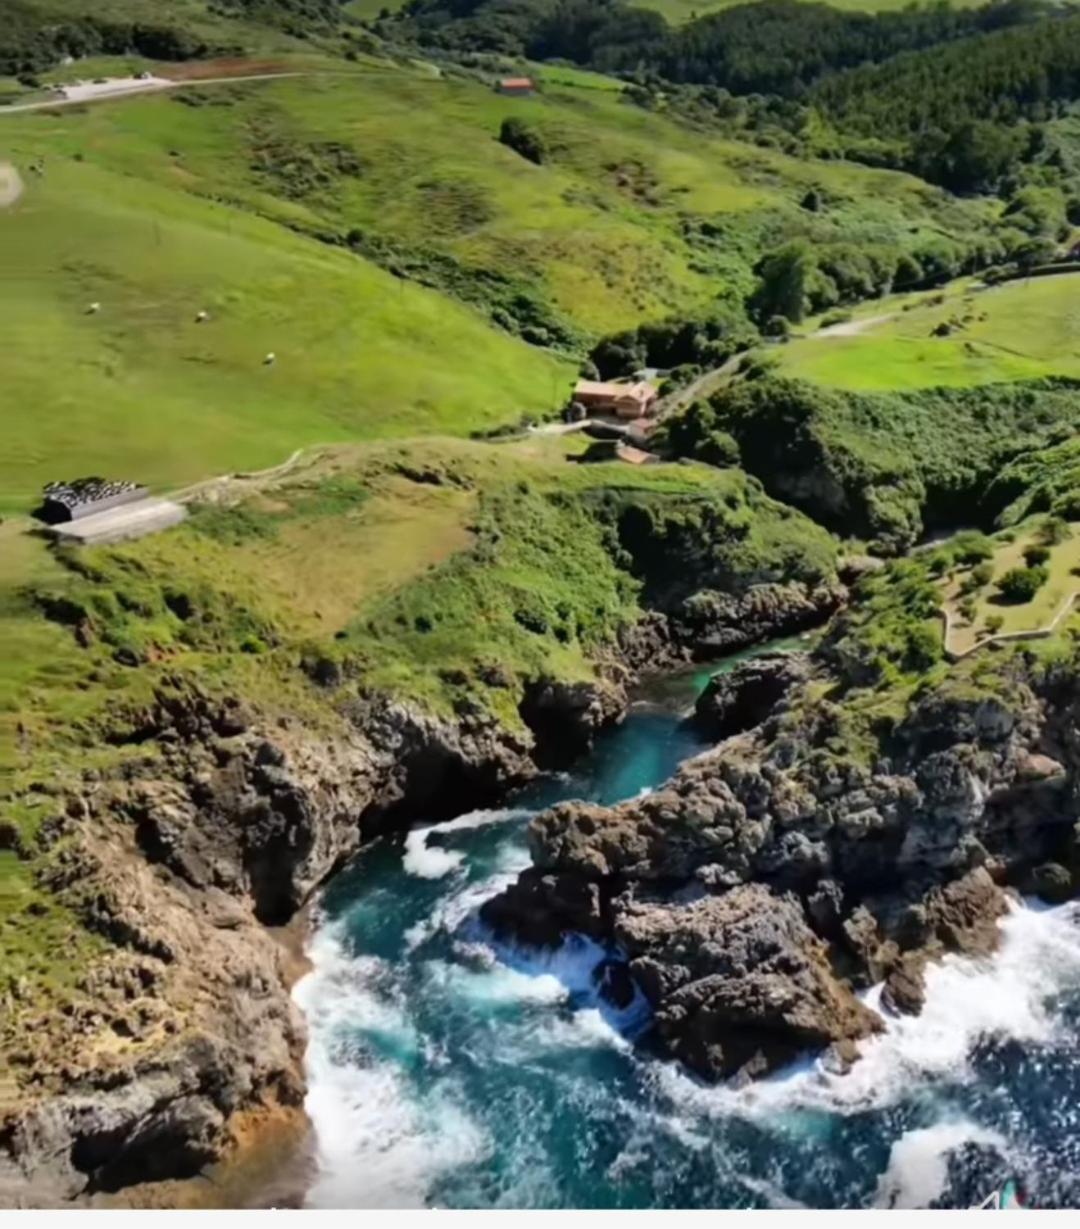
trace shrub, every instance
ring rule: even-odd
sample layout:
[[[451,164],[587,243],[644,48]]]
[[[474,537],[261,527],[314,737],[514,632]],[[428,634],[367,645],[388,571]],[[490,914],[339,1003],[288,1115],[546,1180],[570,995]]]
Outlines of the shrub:
[[[1034,567],[1044,563],[1050,558],[1050,551],[1047,546],[1036,544],[1028,547],[1024,550],[1023,555],[1026,564],[1030,567]]]
[[[1051,516],[1046,519],[1040,527],[1038,536],[1041,542],[1050,545],[1056,544],[1069,539],[1070,531],[1068,524],[1061,517]]]
[[[973,570],[971,574],[971,579],[975,582],[976,586],[981,587],[989,584],[993,577],[994,568],[992,562],[985,561],[978,564]]]
[[[542,135],[536,128],[518,117],[509,117],[503,120],[500,130],[499,139],[501,143],[535,164],[542,165],[546,159],[548,151]]]
[[[998,614],[991,614],[986,618],[985,623],[986,630],[992,634],[998,633],[1001,629],[1004,623],[1004,619],[1002,615]]]
[[[970,532],[957,535],[952,545],[952,555],[957,563],[969,566],[993,559],[994,547],[990,539],[981,533]]]
[[[1005,573],[998,582],[998,588],[1003,598],[1011,603],[1018,604],[1030,601],[1038,590],[1046,581],[1048,576],[1047,569],[1042,566],[1014,568]]]

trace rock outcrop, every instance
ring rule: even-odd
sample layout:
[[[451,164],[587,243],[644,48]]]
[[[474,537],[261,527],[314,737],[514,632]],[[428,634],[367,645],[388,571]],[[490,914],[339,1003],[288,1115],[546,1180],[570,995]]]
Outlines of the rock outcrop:
[[[658,1033],[672,1053],[705,1078],[759,1076],[792,1059],[803,1048],[850,1044],[880,1028],[881,1022],[836,975],[827,958],[825,945],[807,926],[800,901],[790,894],[776,894],[763,885],[748,884],[719,895],[705,895],[690,903],[630,901],[616,905],[613,937],[629,959],[629,971],[653,1005]]]
[[[792,688],[808,678],[811,669],[809,656],[803,653],[773,652],[759,655],[741,663],[728,673],[714,675],[696,702],[695,717],[698,725],[706,735],[718,741],[756,727],[769,717]]]
[[[302,1115],[303,1023],[290,998],[286,952],[267,928],[289,920],[323,880],[373,834],[404,823],[415,813],[464,810],[488,801],[535,772],[530,744],[479,713],[462,713],[454,722],[441,722],[412,707],[376,699],[354,703],[338,721],[318,729],[286,715],[267,715],[231,697],[216,697],[177,677],[161,686],[152,703],[117,722],[112,737],[131,751],[116,772],[87,775],[78,791],[46,797],[53,812],[41,828],[43,886],[110,949],[59,1007],[40,1009],[9,997],[0,1016],[0,1034],[12,1076],[0,1084],[0,1206],[47,1206],[118,1190],[128,1184],[189,1177],[229,1153],[244,1114]]]
[[[657,1035],[669,1050],[705,1076],[758,1075],[800,1048],[830,1046],[842,1064],[852,1060],[855,1041],[877,1025],[850,990],[884,981],[883,1007],[902,1013],[921,1009],[925,964],[950,950],[984,956],[996,946],[1009,883],[1059,899],[1076,890],[1078,799],[1080,795],[1080,680],[1066,667],[1043,668],[1021,654],[1001,661],[991,685],[961,674],[916,694],[902,718],[853,724],[800,662],[793,680],[767,657],[718,682],[703,705],[720,735],[743,728],[714,749],[686,763],[667,784],[647,796],[611,808],[577,802],[561,803],[534,819],[528,835],[534,867],[484,909],[487,922],[522,942],[556,944],[568,931],[583,931],[621,953],[634,980],[654,1005]]]

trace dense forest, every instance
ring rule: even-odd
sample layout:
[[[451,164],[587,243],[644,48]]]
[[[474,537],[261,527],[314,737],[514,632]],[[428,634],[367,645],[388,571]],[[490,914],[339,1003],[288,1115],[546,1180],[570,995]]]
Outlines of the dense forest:
[[[840,11],[824,4],[774,0],[739,5],[671,29],[660,14],[613,0],[412,0],[399,15],[385,15],[373,27],[386,40],[417,43],[430,53],[452,55],[483,53],[540,60],[561,59],[623,76],[632,84],[628,96],[643,105],[667,107],[757,140],[770,139],[799,154],[848,157],[907,170],[959,192],[995,191],[1023,163],[1046,162],[1042,133],[1033,127],[1055,118],[1080,95],[1080,13],[1073,5],[1049,6],[1041,0],[995,0],[979,8],[958,10],[942,3],[879,14]]]

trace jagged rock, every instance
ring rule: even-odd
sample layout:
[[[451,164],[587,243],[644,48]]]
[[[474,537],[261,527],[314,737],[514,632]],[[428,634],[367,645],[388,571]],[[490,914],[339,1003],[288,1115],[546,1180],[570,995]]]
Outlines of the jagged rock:
[[[698,658],[718,657],[741,648],[819,625],[846,600],[847,590],[836,583],[812,587],[799,583],[785,585],[768,583],[751,586],[739,595],[706,588],[688,597],[670,616],[673,635],[681,643],[688,645]]]
[[[520,707],[521,718],[535,735],[542,752],[537,759],[542,767],[563,767],[589,749],[600,729],[618,719],[625,713],[627,702],[625,688],[610,681],[565,682],[550,678],[541,678],[527,686]]]
[[[807,915],[812,925],[818,934],[826,938],[835,938],[839,934],[843,911],[843,888],[834,880],[821,880],[807,899]]]
[[[579,876],[569,875],[553,876],[534,868],[524,872],[514,884],[482,906],[481,919],[501,937],[516,943],[536,947],[557,947],[570,932],[601,938],[606,928],[602,896],[597,884]]]
[[[925,1001],[925,959],[922,954],[908,953],[891,970],[886,980],[882,995],[882,1005],[891,1013],[916,1015],[920,1013]]]
[[[670,1051],[706,1078],[761,1075],[792,1059],[800,1050],[867,1036],[881,1027],[880,1019],[857,999],[831,970],[824,945],[808,928],[797,898],[789,894],[777,896],[762,885],[747,885],[688,904],[616,901],[613,937],[630,958],[630,969],[653,1004],[657,1028]]]
[[[728,673],[714,675],[695,703],[695,720],[706,735],[717,740],[748,730],[762,723],[774,710],[791,688],[809,677],[810,663],[808,655],[799,653],[775,652],[760,655],[742,663]]]

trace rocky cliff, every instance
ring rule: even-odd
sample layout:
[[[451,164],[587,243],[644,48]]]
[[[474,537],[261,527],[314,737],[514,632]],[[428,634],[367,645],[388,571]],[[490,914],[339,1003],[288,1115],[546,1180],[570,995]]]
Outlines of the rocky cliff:
[[[607,985],[618,985],[620,964],[653,1004],[658,1036],[668,1049],[706,1076],[758,1075],[787,1060],[797,1049],[833,1045],[838,1061],[851,1061],[854,1041],[881,1025],[851,991],[884,980],[890,1009],[919,1010],[924,963],[947,950],[992,951],[1008,884],[1057,896],[1071,892],[1075,880],[1080,744],[1080,677],[1074,660],[1043,667],[1034,656],[1008,653],[905,695],[900,719],[867,702],[861,725],[830,696],[837,684],[803,664],[784,664],[789,689],[765,719],[686,764],[662,789],[616,808],[566,802],[537,817],[528,833],[535,867],[484,910],[489,924],[520,942],[554,944],[568,931],[581,930],[609,944],[619,960],[604,973]],[[738,711],[740,694],[760,686],[763,666],[752,661],[713,689],[703,706],[713,716]]]
[[[113,732],[131,751],[120,770],[83,779],[80,790],[53,794],[39,842],[53,850],[43,874],[53,897],[108,943],[108,955],[87,973],[63,1007],[36,1015],[20,1002],[19,986],[8,989],[2,1042],[12,1072],[0,1119],[0,1206],[50,1205],[146,1182],[189,1177],[228,1153],[245,1115],[301,1114],[303,1026],[289,996],[286,954],[266,926],[286,922],[317,886],[371,834],[438,801],[452,810],[495,796],[533,771],[527,742],[478,715],[443,723],[409,706],[377,701],[354,705],[335,728],[313,729],[286,715],[269,716],[230,696],[216,697],[175,678]]]
[[[598,730],[624,713],[628,688],[639,671],[702,652],[701,643],[733,644],[800,626],[833,608],[841,590],[760,584],[737,598],[701,599],[694,620],[656,614],[628,633],[620,650],[603,659],[592,683],[540,678],[524,687],[520,725],[513,729],[467,703],[449,719],[376,695],[323,705],[301,717],[205,689],[186,675],[162,676],[149,703],[116,715],[106,737],[118,754],[107,769],[88,771],[73,785],[37,788],[48,815],[34,840],[42,887],[102,943],[103,954],[58,1004],[40,1009],[15,983],[5,988],[0,1042],[12,1076],[0,1084],[0,1206],[35,1206],[106,1197],[133,1185],[189,1178],[231,1153],[251,1119],[302,1118],[303,1023],[290,999],[288,956],[269,929],[290,921],[312,892],[368,838],[405,826],[414,818],[448,815],[492,802],[530,774],[586,751]],[[20,837],[12,826],[0,834],[18,852]]]

